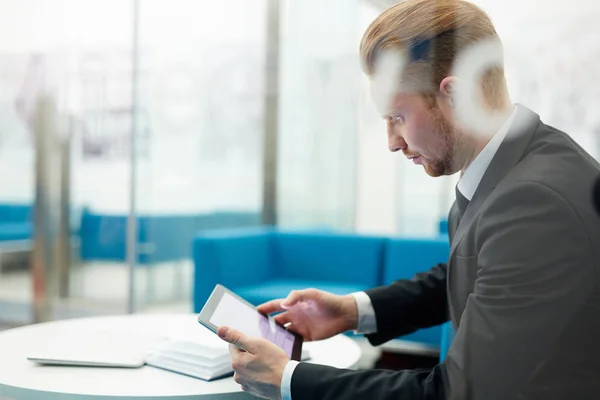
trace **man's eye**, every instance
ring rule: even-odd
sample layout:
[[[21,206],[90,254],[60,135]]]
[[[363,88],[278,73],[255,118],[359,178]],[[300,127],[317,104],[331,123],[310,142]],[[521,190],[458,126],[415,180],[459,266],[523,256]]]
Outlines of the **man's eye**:
[[[390,122],[395,123],[404,123],[404,117],[402,116],[390,116]]]

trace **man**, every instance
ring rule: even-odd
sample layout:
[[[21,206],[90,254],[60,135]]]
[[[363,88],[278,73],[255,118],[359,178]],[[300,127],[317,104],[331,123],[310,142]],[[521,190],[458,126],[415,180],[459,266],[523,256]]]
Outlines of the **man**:
[[[593,182],[600,173],[600,166],[564,133],[542,123],[535,113],[510,101],[501,64],[490,64],[477,80],[467,76],[472,62],[463,62],[469,49],[495,49],[494,45],[477,47],[481,43],[497,43],[497,34],[487,15],[470,3],[458,0],[408,0],[395,5],[378,17],[367,30],[361,44],[361,57],[368,75],[375,82],[378,58],[387,50],[408,56],[385,113],[390,151],[401,152],[433,177],[461,173],[449,219],[451,254],[448,262],[411,279],[342,297],[312,289],[293,292],[284,300],[275,300],[260,306],[265,313],[281,312],[275,318],[310,340],[319,340],[352,329],[365,333],[374,346],[404,334],[451,320],[457,332],[445,361],[430,370],[400,371],[350,371],[288,360],[284,352],[271,343],[222,327],[218,333],[226,341],[243,345],[247,353],[231,347],[234,378],[244,389],[260,397],[297,400],[344,399],[462,399],[491,400],[528,399],[533,400],[600,399],[600,221],[590,201]],[[473,96],[481,99],[477,115],[474,108],[465,110]],[[463,117],[470,113],[475,117],[484,113],[489,119]]]

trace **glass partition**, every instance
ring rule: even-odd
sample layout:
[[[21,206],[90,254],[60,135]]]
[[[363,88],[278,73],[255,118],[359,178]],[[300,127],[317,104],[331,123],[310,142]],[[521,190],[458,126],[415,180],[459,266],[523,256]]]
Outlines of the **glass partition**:
[[[324,226],[342,229],[355,229],[355,205],[357,146],[359,127],[359,107],[362,79],[358,57],[359,17],[364,2],[339,0],[324,2],[309,1],[282,1],[281,22],[279,158],[280,218],[282,226]]]
[[[261,224],[262,180],[262,143],[264,128],[264,98],[266,10],[264,1],[199,2],[193,0],[145,1],[139,4],[139,41],[138,108],[139,112],[138,139],[148,147],[134,160],[137,178],[135,203],[139,231],[138,256],[135,269],[136,310],[162,309],[190,311],[193,286],[193,270],[192,249],[194,236],[204,231],[257,225]]]
[[[0,56],[0,172],[0,184],[3,189],[0,193],[0,307],[3,311],[0,323],[7,324],[21,324],[29,322],[31,318],[32,290],[32,280],[29,272],[31,244],[32,208],[35,192],[34,180],[35,166],[33,136],[29,122],[19,111],[17,105],[19,96],[28,68],[29,56],[16,54],[5,47]]]
[[[276,66],[266,64],[267,2],[228,1],[207,3],[190,0],[129,2],[58,0],[13,1],[2,15],[0,133],[1,167],[3,187],[2,202],[24,205],[23,223],[31,225],[19,272],[2,278],[2,296],[23,297],[22,310],[29,310],[40,282],[53,281],[52,303],[66,304],[79,315],[147,310],[163,306],[189,310],[193,275],[192,238],[204,230],[261,225],[265,121],[265,77],[273,67],[279,68],[278,90],[277,209],[280,225],[354,229],[356,153],[362,83],[357,56],[362,2],[307,3],[287,2],[280,3],[278,61]],[[47,154],[60,173],[46,176],[54,201],[39,200],[45,205],[43,230],[60,230],[68,222],[69,254],[48,266],[61,271],[64,285],[42,276],[39,281],[30,279],[30,258],[35,222],[34,199],[41,186],[35,168],[38,157],[32,129],[19,108],[37,104],[39,78],[48,74],[41,86],[51,85],[57,111],[57,140]],[[48,261],[53,257],[44,253],[40,260]]]
[[[108,226],[94,224],[93,213],[102,210],[110,212],[127,209],[126,184],[119,180],[119,170],[126,161],[121,156],[124,136],[120,127],[107,127],[104,116],[123,105],[114,106],[116,94],[105,83],[118,76],[116,85],[121,91],[123,62],[130,63],[132,8],[119,1],[88,1],[63,0],[47,1],[8,1],[0,18],[0,116],[0,164],[1,170],[0,217],[2,272],[0,276],[0,319],[13,325],[74,316],[126,312],[127,275],[112,272],[111,268],[98,268],[93,259],[88,259],[90,244],[115,234]],[[111,141],[106,139],[105,130],[115,134]],[[119,119],[126,113],[120,108]]]

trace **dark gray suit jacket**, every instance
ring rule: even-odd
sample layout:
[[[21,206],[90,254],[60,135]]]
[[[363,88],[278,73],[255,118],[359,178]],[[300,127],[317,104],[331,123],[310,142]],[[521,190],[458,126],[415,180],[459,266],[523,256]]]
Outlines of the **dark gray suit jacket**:
[[[431,370],[403,371],[352,371],[302,363],[298,365],[292,377],[291,390],[293,400],[344,399],[396,399],[535,400],[600,399],[600,218],[593,208],[591,196],[594,181],[600,174],[600,166],[566,134],[542,123],[538,115],[519,105],[517,115],[510,131],[491,162],[457,228],[455,220],[451,220],[451,253],[449,261],[413,278],[368,291],[376,314],[378,333],[368,336],[371,343],[376,345],[423,327],[433,326],[450,319],[457,331],[445,361]]]

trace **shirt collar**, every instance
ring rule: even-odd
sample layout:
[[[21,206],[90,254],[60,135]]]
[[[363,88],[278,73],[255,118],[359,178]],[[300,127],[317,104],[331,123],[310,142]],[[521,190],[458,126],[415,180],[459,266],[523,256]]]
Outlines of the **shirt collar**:
[[[458,182],[457,187],[461,194],[470,201],[472,198],[482,178],[498,149],[509,131],[515,116],[517,108],[515,106],[512,113],[510,116],[468,167]]]

